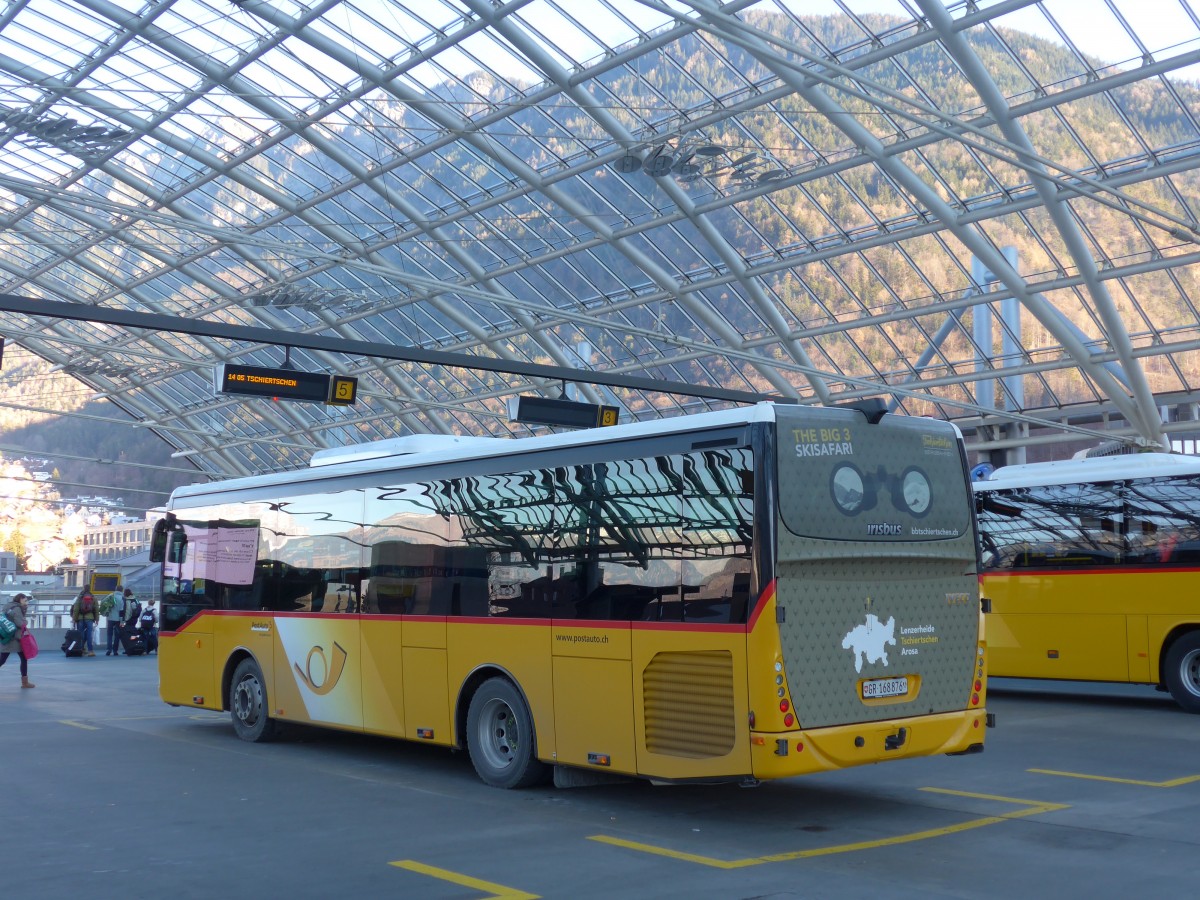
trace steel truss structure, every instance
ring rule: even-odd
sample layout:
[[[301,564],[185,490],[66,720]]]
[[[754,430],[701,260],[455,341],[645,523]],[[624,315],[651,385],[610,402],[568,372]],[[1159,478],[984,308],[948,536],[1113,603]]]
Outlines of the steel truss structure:
[[[319,449],[413,433],[524,434],[505,414],[505,400],[521,392],[619,405],[626,420],[673,416],[732,403],[720,390],[829,404],[882,395],[901,411],[957,419],[979,450],[1070,438],[1161,446],[1196,405],[1200,320],[1194,300],[1200,268],[1200,19],[1190,0],[891,0],[733,0],[309,0],[10,0],[0,12],[1,294],[171,317],[181,328],[156,330],[0,308],[0,333],[103,394],[211,475],[234,475],[296,467]],[[288,334],[413,349],[392,359],[297,346],[288,359],[301,369],[357,375],[360,402],[347,408],[214,395],[211,370],[222,362],[277,366]],[[188,333],[187,322],[269,329],[286,337],[277,343]],[[592,382],[590,372],[688,384],[693,394]],[[462,354],[463,365],[415,362],[430,352]],[[578,371],[574,384],[538,372]]]

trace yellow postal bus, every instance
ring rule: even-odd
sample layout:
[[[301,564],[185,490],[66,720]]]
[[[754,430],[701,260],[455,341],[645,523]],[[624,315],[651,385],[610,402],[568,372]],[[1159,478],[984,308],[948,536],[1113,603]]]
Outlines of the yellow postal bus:
[[[868,411],[761,404],[751,408],[525,439],[417,436],[316,454],[309,469],[177,489],[156,532],[164,560],[160,660],[161,696],[168,704],[231,711],[235,733],[250,742],[271,738],[280,722],[301,722],[467,749],[481,779],[500,788],[530,785],[553,771],[556,783],[577,783],[587,770],[666,781],[770,779],[920,755],[975,752],[983,748],[985,673],[970,487],[958,430],[946,423]]]
[[[1200,713],[1200,597],[1196,589],[1200,564],[1200,460],[1189,456],[1149,453],[1003,467],[974,484],[978,504],[984,592],[992,607],[988,620],[989,670],[999,676],[1156,684],[1169,692],[1184,709]]]

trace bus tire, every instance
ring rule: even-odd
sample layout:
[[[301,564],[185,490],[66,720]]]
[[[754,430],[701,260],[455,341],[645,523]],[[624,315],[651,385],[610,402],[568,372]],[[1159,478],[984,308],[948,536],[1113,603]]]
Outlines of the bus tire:
[[[1194,631],[1181,636],[1171,646],[1165,659],[1164,679],[1172,696],[1181,707],[1189,712],[1200,713],[1200,631]]]
[[[235,732],[240,739],[250,742],[263,742],[273,740],[277,735],[276,723],[268,715],[269,708],[266,688],[260,668],[254,659],[247,657],[238,664],[233,675],[230,691],[230,713]]]
[[[520,693],[512,683],[505,678],[495,677],[484,682],[472,696],[467,717],[467,744],[471,760],[481,780],[491,786],[507,789],[528,787],[542,780],[547,767],[536,758],[532,716]]]

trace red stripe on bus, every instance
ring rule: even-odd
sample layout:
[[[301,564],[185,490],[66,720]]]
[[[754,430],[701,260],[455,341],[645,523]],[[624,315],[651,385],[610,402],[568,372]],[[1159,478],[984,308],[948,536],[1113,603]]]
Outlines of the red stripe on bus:
[[[749,622],[747,630],[752,632],[757,626],[758,620],[763,610],[774,597],[776,590],[776,580],[773,579],[762,592],[755,606],[753,613]]]

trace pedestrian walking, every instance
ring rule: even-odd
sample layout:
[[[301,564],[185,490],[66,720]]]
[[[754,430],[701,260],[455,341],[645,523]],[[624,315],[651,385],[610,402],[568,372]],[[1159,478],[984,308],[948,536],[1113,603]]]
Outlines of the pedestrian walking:
[[[83,641],[82,647],[84,656],[94,657],[94,633],[99,617],[98,606],[89,588],[83,588],[72,605],[70,613],[72,621],[81,633]]]
[[[120,628],[124,620],[125,610],[124,598],[120,592],[114,592],[100,602],[100,613],[105,617],[106,625],[106,656],[112,656],[119,655],[121,647],[120,642]]]
[[[20,664],[21,688],[34,688],[35,684],[28,679],[28,659],[21,646],[21,638],[28,632],[26,612],[28,596],[19,592],[0,614],[6,616],[17,628],[15,634],[6,642],[0,644],[0,667],[3,667],[12,653],[18,653]]]

